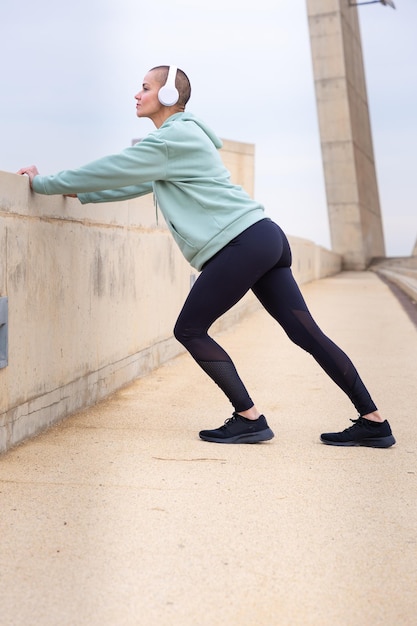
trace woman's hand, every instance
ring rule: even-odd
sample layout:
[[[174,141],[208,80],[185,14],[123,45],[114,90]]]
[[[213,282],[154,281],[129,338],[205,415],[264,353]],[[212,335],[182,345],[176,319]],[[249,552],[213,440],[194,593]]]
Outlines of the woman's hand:
[[[20,169],[17,173],[19,175],[27,175],[29,178],[30,187],[32,188],[32,182],[35,176],[39,175],[39,172],[36,166],[32,165],[33,166],[28,166]],[[77,194],[64,194],[63,193],[64,197],[78,198]]]
[[[20,169],[17,173],[17,174],[22,175],[26,175],[29,177],[29,181],[32,189],[32,182],[35,176],[40,174],[36,166],[32,165],[32,166],[25,167]]]

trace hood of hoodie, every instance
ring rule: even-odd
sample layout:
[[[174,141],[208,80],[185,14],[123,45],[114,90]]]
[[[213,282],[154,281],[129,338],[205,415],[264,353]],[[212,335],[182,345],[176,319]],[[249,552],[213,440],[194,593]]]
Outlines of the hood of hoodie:
[[[223,144],[221,140],[210,127],[201,120],[191,113],[185,112],[179,112],[169,117],[164,123],[161,127],[162,130],[172,125],[177,121],[186,122],[192,122],[196,124],[207,136],[212,142],[217,149],[222,148]]]

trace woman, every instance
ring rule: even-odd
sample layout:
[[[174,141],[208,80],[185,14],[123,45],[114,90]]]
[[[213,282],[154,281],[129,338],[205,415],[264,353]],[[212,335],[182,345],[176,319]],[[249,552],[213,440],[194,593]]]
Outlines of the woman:
[[[286,237],[280,227],[265,216],[263,207],[255,201],[240,187],[232,184],[218,152],[222,142],[203,122],[184,111],[191,93],[189,80],[183,71],[174,67],[160,66],[147,72],[140,92],[135,96],[137,116],[151,119],[156,127],[144,140],[120,153],[97,160],[79,169],[63,171],[53,176],[40,176],[36,166],[24,167],[17,173],[28,175],[33,190],[39,193],[77,196],[82,203],[116,201],[153,193],[173,236],[187,260],[201,273],[189,294],[175,326],[174,334],[205,372],[219,385],[234,407],[234,413],[220,428],[199,432],[202,440],[221,443],[252,443],[270,440],[274,434],[250,397],[229,356],[207,333],[213,322],[234,305],[251,289],[265,308],[283,328],[291,340],[310,353],[333,380],[349,397],[359,414],[353,425],[342,432],[321,434],[321,439],[325,444],[351,446],[391,447],[395,442],[388,422],[382,418],[354,366],[346,354],[324,335],[312,318],[291,272],[291,251]]]

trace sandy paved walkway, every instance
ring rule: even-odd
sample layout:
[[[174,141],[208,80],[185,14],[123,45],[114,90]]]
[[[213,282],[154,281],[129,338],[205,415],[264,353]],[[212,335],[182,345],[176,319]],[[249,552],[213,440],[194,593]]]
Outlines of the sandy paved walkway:
[[[310,356],[293,346],[268,316],[261,310],[219,338],[231,353],[245,382],[277,435],[270,443],[249,446],[208,444],[198,440],[198,429],[216,427],[232,413],[222,395],[185,354],[91,409],[78,414],[44,434],[0,457],[0,625],[5,626],[411,626],[417,625],[417,331],[387,287],[373,273],[348,273],[305,286],[302,291],[321,326],[352,358],[380,408],[390,420],[398,443],[388,450],[323,446],[318,438],[321,431],[346,428],[355,414],[345,396],[328,380]]]

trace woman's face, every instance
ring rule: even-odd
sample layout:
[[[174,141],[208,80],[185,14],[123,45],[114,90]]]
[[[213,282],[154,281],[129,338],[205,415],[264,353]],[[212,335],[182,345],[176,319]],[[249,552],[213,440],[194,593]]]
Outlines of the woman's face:
[[[135,96],[136,102],[136,111],[137,117],[145,117],[149,118],[155,122],[160,116],[165,107],[158,101],[158,92],[161,87],[161,83],[157,80],[158,74],[152,71],[147,73],[143,81],[142,88]]]

